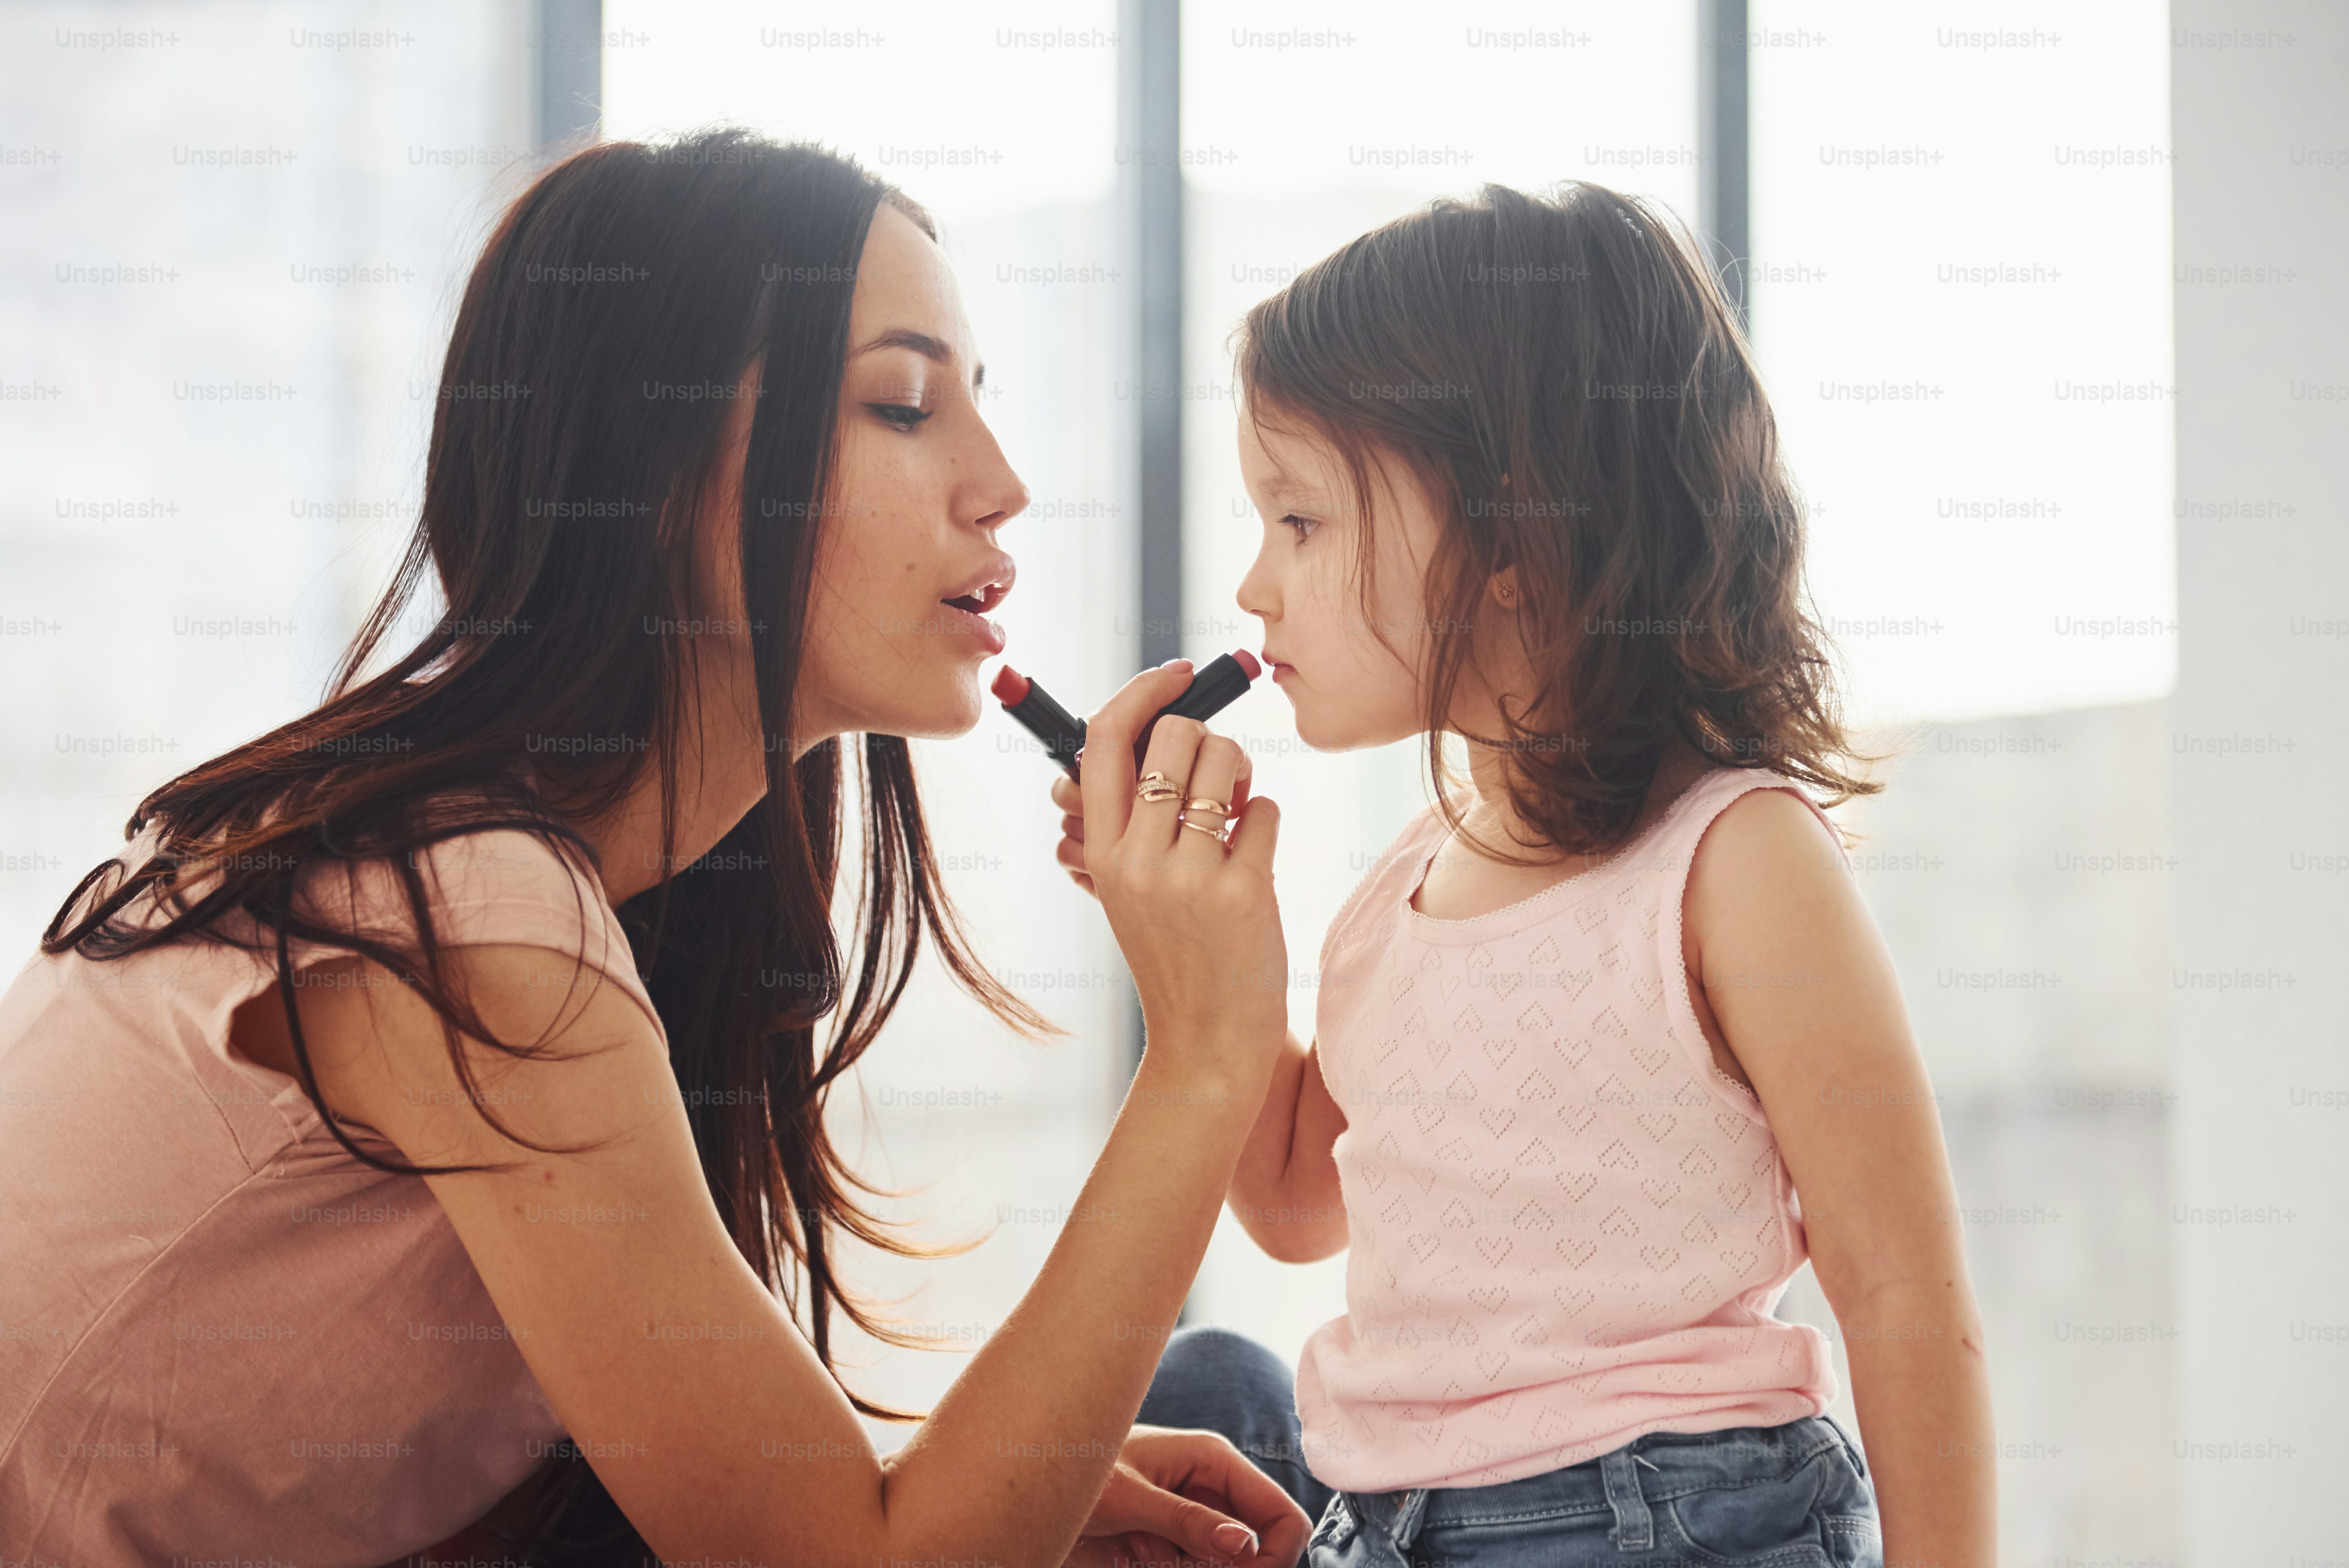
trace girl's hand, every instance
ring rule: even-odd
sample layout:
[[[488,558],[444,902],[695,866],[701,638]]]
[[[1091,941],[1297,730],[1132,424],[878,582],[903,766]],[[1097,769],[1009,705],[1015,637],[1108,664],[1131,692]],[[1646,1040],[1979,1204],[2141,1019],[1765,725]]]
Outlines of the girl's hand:
[[[1237,744],[1185,717],[1159,718],[1151,730],[1143,773],[1161,775],[1173,788],[1167,799],[1139,799],[1133,748],[1135,735],[1190,684],[1187,660],[1136,676],[1088,722],[1088,745],[1081,759],[1084,871],[1102,904],[1140,994],[1151,1064],[1186,1082],[1204,1076],[1229,1092],[1259,1093],[1286,1031],[1286,948],[1274,894],[1272,862],[1280,814],[1274,802],[1260,798],[1237,810],[1247,761]],[[1235,804],[1228,846],[1209,826],[1225,819],[1194,810],[1188,825],[1177,819],[1193,799]]]
[[[1124,1568],[1128,1564],[1225,1563],[1247,1568],[1292,1568],[1310,1534],[1311,1522],[1290,1498],[1217,1433],[1134,1426],[1068,1563],[1073,1568]]]
[[[1063,811],[1063,836],[1056,847],[1056,859],[1080,888],[1099,897],[1085,865],[1084,844],[1083,793],[1076,781],[1064,772],[1057,772],[1050,786],[1050,800]],[[1241,766],[1231,803],[1236,817],[1246,804],[1252,777],[1252,761],[1243,749]]]

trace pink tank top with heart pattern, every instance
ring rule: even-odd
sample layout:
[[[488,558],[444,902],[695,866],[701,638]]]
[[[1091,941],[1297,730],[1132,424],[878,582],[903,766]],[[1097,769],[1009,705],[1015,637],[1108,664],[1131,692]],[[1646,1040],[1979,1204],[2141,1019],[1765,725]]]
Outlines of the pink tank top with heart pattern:
[[[1682,953],[1682,899],[1700,839],[1724,808],[1752,789],[1800,789],[1781,775],[1724,767],[1702,777],[1627,849],[1599,867],[1512,906],[1466,921],[1432,920],[1409,903],[1447,832],[1438,812],[1423,811],[1373,867],[1333,923],[1323,946],[1317,1051],[1326,1084],[1349,1121],[1334,1150],[1350,1233],[1346,1315],[1314,1332],[1300,1358],[1297,1392],[1309,1468],[1325,1483],[1351,1492],[1495,1484],[1581,1462],[1655,1429],[1693,1432],[1778,1424],[1824,1412],[1837,1394],[1828,1344],[1817,1328],[1778,1321],[1772,1312],[1806,1253],[1799,1203],[1758,1099],[1714,1063],[1692,1010]]]

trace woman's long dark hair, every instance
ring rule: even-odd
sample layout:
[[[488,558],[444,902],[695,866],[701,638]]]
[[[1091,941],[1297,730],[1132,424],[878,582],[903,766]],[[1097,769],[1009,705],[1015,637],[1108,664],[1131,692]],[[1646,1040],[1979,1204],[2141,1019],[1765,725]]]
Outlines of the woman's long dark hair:
[[[170,781],[141,801],[125,837],[159,828],[157,852],[136,868],[118,858],[86,875],[44,933],[43,951],[109,960],[181,938],[237,944],[274,956],[303,1089],[353,1159],[402,1175],[453,1172],[370,1154],[326,1114],[296,1008],[290,942],[326,943],[362,954],[402,977],[441,1015],[458,1072],[472,1083],[454,1028],[504,1048],[444,975],[419,852],[456,835],[515,828],[597,860],[571,822],[600,816],[657,766],[665,878],[618,909],[663,1024],[709,1187],[737,1248],[803,1322],[828,1367],[832,1309],[882,1339],[907,1343],[844,1291],[831,1263],[833,1231],[900,1255],[927,1255],[859,1204],[879,1191],[847,1168],[823,1124],[828,1089],[865,1051],[903,993],[926,935],[959,983],[1006,1020],[1031,1033],[1050,1027],[975,961],[937,881],[905,739],[863,737],[860,938],[845,959],[831,919],[843,828],[843,746],[829,740],[791,760],[802,626],[828,489],[854,281],[869,225],[884,201],[935,233],[920,208],[844,158],[725,130],[665,145],[605,144],[550,168],[506,211],[466,286],[437,394],[421,512],[399,571],[339,663],[324,705]],[[679,757],[693,735],[694,634],[725,610],[696,601],[692,537],[740,386],[753,365],[756,401],[742,481],[740,561],[767,757],[768,792],[708,856],[681,867],[675,853]],[[326,867],[387,860],[398,871],[416,924],[415,944],[333,925],[297,888]],[[387,670],[360,678],[429,570],[447,613]],[[606,1503],[575,1457],[555,1501]],[[140,894],[170,899],[168,921],[116,919]],[[838,1015],[821,1047],[814,1026]]]

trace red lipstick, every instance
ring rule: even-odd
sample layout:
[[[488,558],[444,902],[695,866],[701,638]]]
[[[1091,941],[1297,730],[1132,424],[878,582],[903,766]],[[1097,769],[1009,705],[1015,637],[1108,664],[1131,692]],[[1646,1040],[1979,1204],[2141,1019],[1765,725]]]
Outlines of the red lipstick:
[[[1079,776],[1077,757],[1085,743],[1085,722],[1071,716],[1039,685],[1007,665],[999,670],[990,688],[1008,712],[1043,744],[1047,753],[1074,778]],[[1257,660],[1244,650],[1218,656],[1195,674],[1189,687],[1145,725],[1135,744],[1138,763],[1156,719],[1171,715],[1206,721],[1245,693],[1262,670]]]

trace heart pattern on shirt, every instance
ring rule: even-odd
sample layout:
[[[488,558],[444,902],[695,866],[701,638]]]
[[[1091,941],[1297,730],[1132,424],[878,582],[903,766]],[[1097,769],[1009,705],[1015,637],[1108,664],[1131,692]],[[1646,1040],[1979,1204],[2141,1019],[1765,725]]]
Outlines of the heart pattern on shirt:
[[[1630,1390],[1761,1394],[1801,1386],[1786,1379],[1815,1375],[1816,1351],[1806,1341],[1780,1373],[1762,1364],[1789,1353],[1785,1326],[1719,1323],[1719,1308],[1778,1280],[1802,1256],[1798,1211],[1773,1141],[1751,1096],[1715,1068],[1704,1041],[1686,1036],[1673,959],[1657,944],[1665,888],[1704,811],[1683,811],[1643,863],[1606,873],[1579,904],[1529,913],[1516,926],[1462,945],[1425,941],[1350,909],[1323,949],[1323,1066],[1350,1123],[1337,1151],[1370,1301],[1349,1303],[1360,1333],[1348,1354],[1375,1376],[1341,1396],[1334,1379],[1308,1433],[1356,1431],[1372,1448],[1398,1423],[1432,1446],[1422,1470],[1483,1485],[1505,1441],[1520,1453],[1533,1427],[1557,1424],[1545,1462],[1573,1464],[1600,1450],[1578,1444],[1591,1408]],[[1340,1087],[1383,1082],[1390,1091],[1353,1099]],[[1369,1016],[1363,1026],[1331,1021],[1339,1006]],[[1359,1402],[1364,1387],[1380,1388],[1374,1409]]]

